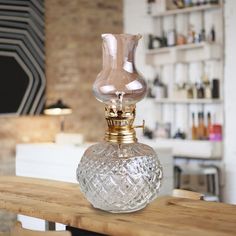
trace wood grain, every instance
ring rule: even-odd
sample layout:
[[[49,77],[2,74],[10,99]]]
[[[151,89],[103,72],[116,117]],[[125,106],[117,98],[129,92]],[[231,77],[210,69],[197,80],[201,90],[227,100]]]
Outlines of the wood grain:
[[[204,196],[203,194],[196,192],[180,189],[174,189],[172,195],[172,196],[182,198],[186,198],[196,200],[203,200]]]
[[[86,200],[81,193],[77,184],[68,183],[56,181],[21,177],[6,177],[0,177],[0,208],[13,212],[36,217],[51,221],[62,223],[74,227],[110,235],[129,236],[153,235],[158,236],[200,236],[225,236],[227,235],[236,236],[236,206],[220,203],[213,203],[182,198],[168,197],[161,197],[142,210],[134,213],[122,214],[113,214],[104,212],[93,208]]]

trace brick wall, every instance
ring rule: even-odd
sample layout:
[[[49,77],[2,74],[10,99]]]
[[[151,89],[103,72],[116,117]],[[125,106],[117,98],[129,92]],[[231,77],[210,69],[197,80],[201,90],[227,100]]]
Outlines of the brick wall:
[[[73,114],[66,118],[65,131],[82,133],[87,141],[95,141],[99,140],[103,137],[104,129],[103,107],[100,103],[96,101],[91,92],[92,84],[97,74],[101,68],[101,43],[100,34],[106,32],[119,33],[123,31],[122,0],[116,0],[112,1],[108,0],[46,0],[46,62],[47,68],[46,72],[47,82],[47,99],[49,103],[61,98],[73,108]],[[59,118],[42,116],[40,117],[0,117],[0,175],[14,175],[15,171],[15,144],[20,143],[43,142],[52,141],[54,136],[59,130]],[[0,231],[6,231],[15,217],[13,214],[0,213]]]
[[[86,140],[95,141],[99,139],[103,136],[104,130],[103,105],[96,101],[91,91],[92,85],[101,67],[102,60],[101,53],[101,40],[100,35],[105,32],[110,32],[117,33],[122,32],[122,0],[117,0],[113,1],[107,0],[97,0],[93,1],[79,0],[62,1],[56,0],[46,1],[47,16],[46,20],[47,40],[47,79],[48,83],[47,87],[48,101],[52,101],[60,97],[65,98],[65,101],[73,107],[73,115],[67,118],[67,126],[68,130],[82,132],[85,136]]]

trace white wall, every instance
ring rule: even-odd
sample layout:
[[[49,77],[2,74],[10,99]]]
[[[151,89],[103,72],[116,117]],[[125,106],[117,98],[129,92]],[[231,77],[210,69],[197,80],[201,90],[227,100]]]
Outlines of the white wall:
[[[153,28],[152,19],[144,14],[147,12],[145,11],[146,7],[145,0],[124,0],[124,32],[132,34],[142,34],[142,35],[151,33]],[[143,101],[138,104],[136,123],[141,123],[144,118],[146,123],[150,125],[151,129],[155,127],[155,119],[152,119],[155,115],[155,105],[151,102]],[[155,74],[153,68],[150,66],[146,65],[145,60],[145,49],[144,38],[142,38],[139,43],[136,54],[136,65],[140,73],[142,74],[147,78],[152,78]],[[146,113],[145,118],[142,114]],[[145,113],[143,108],[145,107]],[[156,115],[158,115],[158,112],[156,112]]]
[[[231,203],[236,204],[236,24],[236,0],[226,0],[225,3],[225,88],[224,92],[225,96],[225,156],[224,158],[226,170],[225,201]]]

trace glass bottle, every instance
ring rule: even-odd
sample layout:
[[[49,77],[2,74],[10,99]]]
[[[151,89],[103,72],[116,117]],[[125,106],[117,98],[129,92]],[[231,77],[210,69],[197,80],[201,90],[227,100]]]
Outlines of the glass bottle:
[[[204,90],[204,86],[203,88],[202,84],[199,84],[197,88],[197,98],[202,99],[205,97]]]
[[[197,128],[195,124],[195,115],[196,114],[192,113],[192,125],[191,130],[192,136],[192,140],[196,140],[197,138]]]
[[[209,139],[210,130],[212,125],[211,114],[209,111],[207,114],[207,121],[206,134],[206,138]]]
[[[216,40],[216,34],[215,30],[214,25],[213,25],[210,31],[208,38],[209,43],[214,43]]]
[[[135,131],[133,124],[135,117],[135,104],[145,96],[147,88],[145,80],[140,76],[136,70],[134,62],[134,53],[141,35],[117,34],[103,34],[103,66],[102,70],[98,75],[93,86],[93,91],[96,98],[105,104],[105,116],[108,126],[103,142],[93,145],[86,150],[77,169],[77,177],[81,190],[85,195],[88,201],[96,208],[115,213],[129,212],[136,211],[145,207],[148,203],[156,198],[161,185],[162,173],[162,168],[155,152],[151,147],[137,142]]]
[[[176,33],[175,29],[171,29],[173,30],[169,30],[167,33],[167,46],[170,47],[177,45],[176,44]]]
[[[204,114],[203,112],[199,112],[198,115],[198,122],[197,135],[199,140],[204,140],[205,138],[205,130],[206,128],[204,122]]]

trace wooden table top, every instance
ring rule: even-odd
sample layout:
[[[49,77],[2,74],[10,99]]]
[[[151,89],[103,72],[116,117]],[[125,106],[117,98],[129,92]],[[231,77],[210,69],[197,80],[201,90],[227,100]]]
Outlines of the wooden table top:
[[[227,235],[236,236],[236,206],[220,203],[213,203],[201,201],[170,197],[161,197],[142,210],[134,213],[118,214],[113,214],[94,209],[86,200],[81,193],[77,184],[49,180],[21,177],[10,177],[4,176],[0,178],[0,209],[5,209],[8,211],[44,219],[50,221],[62,223],[69,226],[105,234],[110,235],[118,235],[137,236],[141,235],[170,236],[200,236],[204,235],[209,236],[225,236]]]

